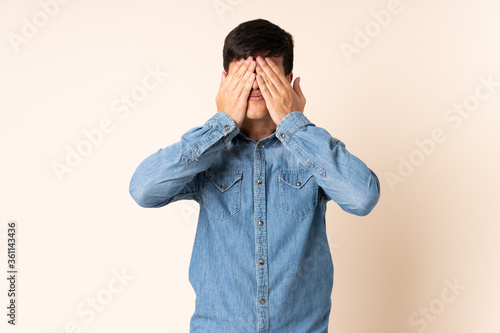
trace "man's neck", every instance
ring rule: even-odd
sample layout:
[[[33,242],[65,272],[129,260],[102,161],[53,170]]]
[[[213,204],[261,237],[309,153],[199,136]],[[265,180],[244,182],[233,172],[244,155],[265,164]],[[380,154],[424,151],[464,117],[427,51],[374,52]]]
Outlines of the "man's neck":
[[[240,132],[241,132],[251,139],[257,142],[267,137],[276,131],[276,125],[270,116],[263,119],[253,119],[245,118],[240,128]]]

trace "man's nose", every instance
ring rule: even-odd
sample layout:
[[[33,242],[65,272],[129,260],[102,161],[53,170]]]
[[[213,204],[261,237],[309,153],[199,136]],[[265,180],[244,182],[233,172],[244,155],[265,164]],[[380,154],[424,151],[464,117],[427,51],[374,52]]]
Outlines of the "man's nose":
[[[252,85],[253,90],[257,90],[259,88],[256,77],[253,83],[253,87]]]

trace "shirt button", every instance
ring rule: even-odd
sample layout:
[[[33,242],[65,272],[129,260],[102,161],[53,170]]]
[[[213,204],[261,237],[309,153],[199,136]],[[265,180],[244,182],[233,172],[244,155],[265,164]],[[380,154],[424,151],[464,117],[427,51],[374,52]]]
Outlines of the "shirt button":
[[[282,132],[281,137],[284,138],[285,136],[284,132],[283,134]]]
[[[258,148],[261,149],[262,147],[262,145],[260,144],[258,144]]]
[[[259,262],[262,266],[264,264],[264,260],[260,260]]]
[[[301,182],[297,182],[296,185],[299,186],[301,185]]]
[[[256,182],[259,184],[263,183],[262,182],[262,180],[260,179]]]
[[[225,188],[226,186],[227,185],[223,184],[222,183],[221,188]]]
[[[265,299],[261,299],[260,302],[262,304],[266,303],[265,302]]]
[[[262,226],[263,225],[263,221],[259,221],[258,224]]]
[[[227,130],[231,128],[230,127],[229,125],[225,125],[225,129]]]

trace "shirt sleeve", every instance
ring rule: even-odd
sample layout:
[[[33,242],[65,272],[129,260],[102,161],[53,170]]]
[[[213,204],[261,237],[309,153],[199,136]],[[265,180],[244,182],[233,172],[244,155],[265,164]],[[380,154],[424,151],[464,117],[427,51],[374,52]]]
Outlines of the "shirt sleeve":
[[[156,152],[142,161],[133,174],[129,188],[130,195],[141,207],[161,207],[178,200],[187,199],[200,200],[200,184],[204,171],[210,167],[218,151],[223,148],[239,133],[240,129],[229,115],[222,111],[217,111],[204,125],[195,127],[186,132],[179,141]]]
[[[326,130],[311,123],[301,111],[293,111],[282,118],[276,129],[275,134],[287,149],[306,167],[313,173],[319,185],[322,189],[328,200],[333,200],[345,211],[354,215],[363,216],[368,215],[378,202],[380,195],[380,184],[377,176],[366,164],[347,150],[343,142],[331,136]]]

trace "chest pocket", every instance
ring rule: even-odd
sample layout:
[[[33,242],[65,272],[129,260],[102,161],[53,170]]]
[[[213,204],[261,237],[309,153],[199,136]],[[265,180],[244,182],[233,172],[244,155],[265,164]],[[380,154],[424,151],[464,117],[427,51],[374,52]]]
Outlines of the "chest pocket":
[[[308,169],[303,169],[297,170],[278,171],[278,181],[280,201],[280,206],[283,211],[299,219],[305,218],[316,207],[318,199],[318,191],[319,187],[313,176],[312,172]]]
[[[205,182],[202,195],[205,208],[214,216],[221,221],[235,214],[240,210],[241,204],[241,187],[243,170],[209,170],[211,169],[205,171]]]

